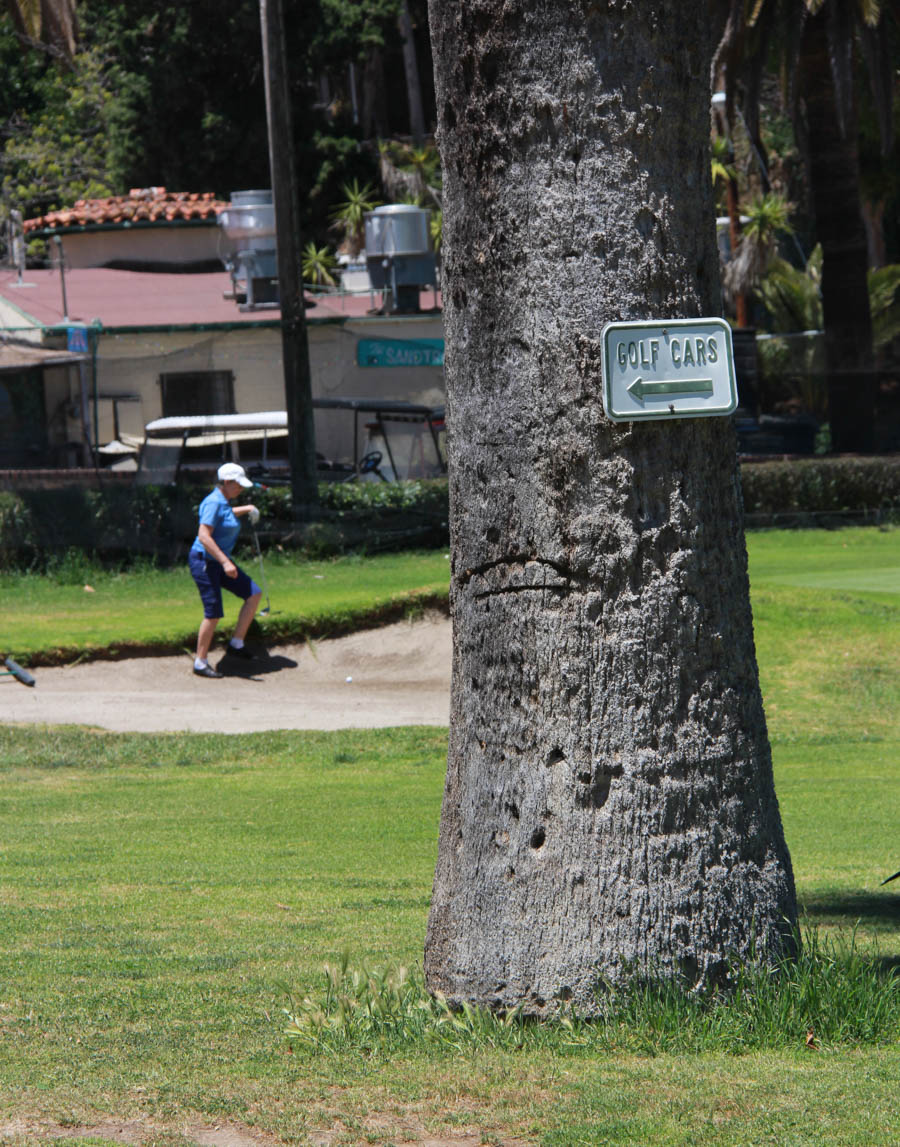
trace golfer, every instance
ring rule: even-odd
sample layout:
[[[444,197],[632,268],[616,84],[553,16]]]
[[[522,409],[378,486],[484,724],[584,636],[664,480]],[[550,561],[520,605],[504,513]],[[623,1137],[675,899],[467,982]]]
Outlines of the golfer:
[[[253,524],[259,519],[259,510],[251,504],[232,507],[231,502],[242,490],[253,486],[241,465],[226,462],[217,471],[218,485],[201,503],[199,510],[199,529],[189,554],[190,571],[197,585],[204,608],[204,619],[199,629],[193,674],[209,678],[220,678],[224,675],[208,663],[208,654],[218,622],[224,615],[222,603],[222,588],[226,589],[243,600],[232,637],[226,649],[226,654],[252,660],[254,655],[245,647],[244,638],[259,606],[262,592],[259,586],[231,560],[231,553],[241,528],[240,518],[247,516]]]

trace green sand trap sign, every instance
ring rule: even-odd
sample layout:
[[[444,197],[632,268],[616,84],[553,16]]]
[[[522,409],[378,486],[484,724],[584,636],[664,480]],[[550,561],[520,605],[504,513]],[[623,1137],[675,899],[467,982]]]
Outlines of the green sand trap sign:
[[[607,323],[602,330],[602,360],[604,405],[607,415],[614,421],[681,418],[731,414],[738,405],[730,326],[721,318]]]

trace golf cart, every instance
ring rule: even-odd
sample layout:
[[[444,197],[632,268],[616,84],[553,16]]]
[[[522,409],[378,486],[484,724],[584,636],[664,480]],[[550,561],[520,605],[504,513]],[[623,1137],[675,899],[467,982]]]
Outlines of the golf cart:
[[[175,483],[192,475],[204,481],[223,461],[238,461],[252,478],[270,486],[290,483],[287,413],[281,410],[243,414],[174,416],[157,419],[146,424],[136,479],[140,485]],[[440,476],[446,472],[444,409],[400,401],[347,398],[321,398],[312,400],[318,420],[330,420],[330,439],[349,441],[347,432],[335,433],[334,418],[344,411],[353,414],[352,453],[345,459],[331,460],[317,453],[317,468],[320,480],[343,481],[364,480],[387,481]]]

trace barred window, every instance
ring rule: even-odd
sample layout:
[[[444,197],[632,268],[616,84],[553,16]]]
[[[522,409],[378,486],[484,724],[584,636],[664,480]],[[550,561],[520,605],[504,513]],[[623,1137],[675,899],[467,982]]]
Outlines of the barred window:
[[[234,396],[234,374],[230,371],[193,371],[160,374],[163,417],[235,413]]]

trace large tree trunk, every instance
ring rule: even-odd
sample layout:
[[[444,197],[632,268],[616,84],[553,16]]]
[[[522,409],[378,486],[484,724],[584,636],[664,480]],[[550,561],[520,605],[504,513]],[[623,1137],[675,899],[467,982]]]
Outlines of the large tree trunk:
[[[872,345],[872,329],[868,289],[868,246],[859,193],[860,179],[855,109],[844,108],[844,132],[839,127],[841,121],[836,104],[826,24],[828,5],[815,16],[808,18],[804,31],[801,62],[807,134],[810,187],[818,241],[822,244],[822,296],[830,425],[833,448],[837,451],[865,451],[873,449],[876,389]]]
[[[770,957],[788,947],[796,909],[792,876],[779,818],[755,662],[734,431],[726,418],[613,425],[601,406],[600,333],[604,321],[714,314],[720,296],[708,144],[708,59],[703,5],[552,0],[431,0],[431,17],[444,180],[444,290],[450,431],[454,661],[449,759],[425,960],[427,983],[450,998],[541,1014],[566,999],[585,1014],[596,1008],[595,985],[634,971],[684,975],[690,984],[725,976],[732,956]]]

